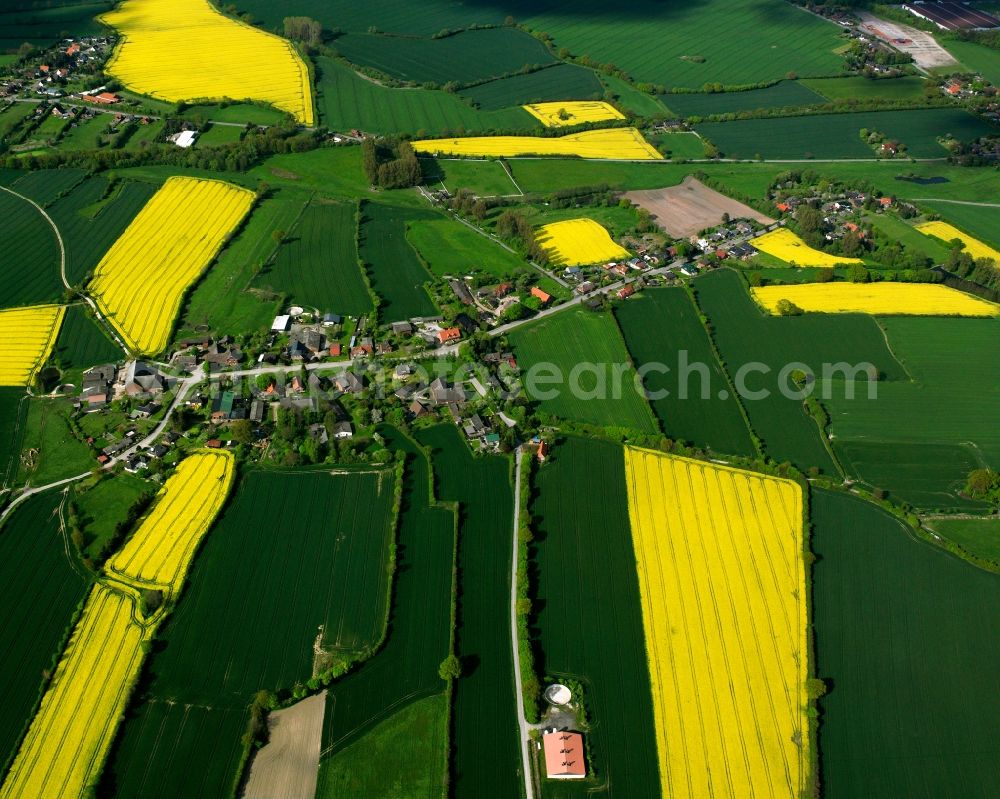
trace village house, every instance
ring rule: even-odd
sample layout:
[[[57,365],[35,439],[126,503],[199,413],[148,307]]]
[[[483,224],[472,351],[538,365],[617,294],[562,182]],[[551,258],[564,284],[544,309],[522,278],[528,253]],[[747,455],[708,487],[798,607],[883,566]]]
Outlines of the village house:
[[[349,421],[342,421],[335,424],[333,430],[333,437],[338,440],[349,439],[353,437],[353,427]]]
[[[437,335],[439,343],[444,344],[451,342],[461,340],[461,330],[457,327],[452,327],[450,328],[445,328],[440,330]]]
[[[343,393],[352,394],[360,394],[364,389],[364,381],[362,377],[350,371],[346,371],[337,376],[333,381],[336,388]]]
[[[569,731],[552,729],[543,733],[543,745],[546,769],[546,776],[551,779],[582,779],[586,777],[583,737],[580,733]]]
[[[436,406],[440,406],[452,404],[464,404],[466,400],[465,392],[458,386],[451,385],[442,378],[439,377],[432,382],[429,387],[429,394],[431,402]]]
[[[531,290],[531,295],[539,300],[542,305],[547,305],[552,299],[551,295],[546,292],[537,286],[533,286]]]

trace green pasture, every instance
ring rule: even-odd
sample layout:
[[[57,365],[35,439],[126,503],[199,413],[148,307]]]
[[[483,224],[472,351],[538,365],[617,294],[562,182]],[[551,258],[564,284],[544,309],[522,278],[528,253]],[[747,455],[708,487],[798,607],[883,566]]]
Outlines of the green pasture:
[[[934,532],[945,538],[958,544],[967,551],[980,557],[991,560],[995,563],[1000,563],[1000,519],[995,517],[980,519],[973,518],[933,519],[925,522]]]
[[[426,184],[434,189],[439,184],[443,184],[453,195],[460,189],[467,189],[480,196],[506,196],[519,194],[518,190],[500,162],[496,160],[454,159],[438,159],[423,156],[420,160]]]
[[[29,461],[22,458],[16,479],[20,484],[29,483],[37,486],[85,473],[96,466],[96,455],[74,432],[69,420],[74,410],[69,399],[36,397],[29,402],[22,443],[23,452],[29,449],[34,450]]]
[[[105,544],[115,533],[116,526],[127,518],[129,512],[144,493],[155,493],[157,487],[154,483],[126,473],[113,476],[107,474],[95,483],[89,480],[87,486],[81,489],[78,483],[72,497],[84,536],[83,557],[95,558]]]
[[[538,402],[540,410],[553,416],[596,425],[631,429],[646,433],[658,433],[658,425],[642,393],[636,391],[630,357],[614,317],[608,313],[572,308],[521,327],[509,334],[508,339],[516,354],[523,382],[532,368],[546,369],[535,364],[551,364],[560,376],[558,383],[540,383],[536,395],[528,397]],[[615,369],[623,364],[623,372],[617,392]],[[538,395],[550,392],[555,396],[543,399]]]
[[[222,146],[237,143],[241,140],[244,130],[243,128],[230,125],[224,125],[212,124],[197,137],[196,146],[200,148]]]
[[[824,98],[801,82],[785,80],[765,88],[734,92],[696,93],[679,93],[663,95],[659,99],[673,111],[683,117],[707,116],[765,109],[802,107],[819,105],[825,102]]]
[[[924,201],[921,205],[931,209],[938,214],[946,221],[950,222],[962,230],[990,245],[996,249],[1000,249],[1000,207],[978,206],[944,202],[934,202]],[[947,250],[946,245],[939,244],[937,239],[925,236],[932,242],[932,246],[937,245]]]
[[[848,76],[844,77],[811,79],[802,80],[800,84],[831,101],[880,99],[893,101],[898,100],[920,100],[924,95],[924,88],[927,84],[926,80],[917,76],[909,76],[887,79],[874,79],[863,76]]]
[[[431,219],[419,219],[409,223],[405,229],[408,243],[416,250],[435,276],[458,276],[474,273],[483,273],[491,279],[502,280],[531,268],[518,256],[506,250],[496,242],[451,218],[440,217]]]

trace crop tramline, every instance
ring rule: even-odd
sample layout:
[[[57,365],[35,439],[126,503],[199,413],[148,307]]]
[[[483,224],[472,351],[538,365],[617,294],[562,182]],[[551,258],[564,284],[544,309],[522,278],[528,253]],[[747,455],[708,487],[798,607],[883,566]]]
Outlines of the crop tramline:
[[[625,456],[633,539],[636,552],[653,699],[662,788],[671,797],[794,797],[807,781],[809,743],[805,711],[806,627],[802,549],[801,489],[792,482],[627,447]]]
[[[146,205],[99,263],[89,288],[102,310],[133,351],[154,354],[164,348],[184,293],[210,263],[226,239],[252,207],[254,195],[249,190],[219,181],[172,176]]]
[[[81,796],[100,769],[126,702],[129,688],[138,674],[143,655],[140,644],[144,638],[143,628],[132,623],[132,600],[102,585],[97,585],[92,590],[73,636],[0,792],[2,799]]]
[[[65,311],[63,306],[45,305],[5,310],[0,310],[0,338],[5,346],[0,354],[0,386],[29,386],[38,371],[47,359],[55,343]]]
[[[105,15],[100,20],[122,32],[122,39],[105,70],[136,91],[172,102],[201,99],[263,100],[292,115],[301,123],[311,125],[315,122],[308,68],[290,42],[222,14],[206,0],[129,0]]]
[[[108,564],[109,572],[128,580],[172,588],[182,581],[195,550],[228,496],[234,473],[234,458],[229,452],[204,452],[187,457],[163,487],[152,510],[129,541]]]

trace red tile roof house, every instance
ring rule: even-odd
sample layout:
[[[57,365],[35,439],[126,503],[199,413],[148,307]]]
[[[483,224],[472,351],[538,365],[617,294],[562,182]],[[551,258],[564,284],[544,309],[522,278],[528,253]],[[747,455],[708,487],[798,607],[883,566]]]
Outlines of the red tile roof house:
[[[456,327],[446,328],[439,331],[438,336],[440,343],[444,344],[453,341],[461,340],[461,333],[460,329]]]
[[[625,299],[631,296],[635,293],[635,287],[633,284],[629,284],[620,289],[617,293],[617,296],[621,299]]]
[[[342,353],[342,345],[339,343],[334,343],[330,345],[329,350],[330,355],[334,357],[339,357]]]
[[[549,303],[552,299],[551,295],[546,292],[535,285],[531,290],[531,295],[539,299],[543,305]]]
[[[543,736],[543,743],[546,767],[546,774],[549,779],[582,779],[586,777],[586,768],[584,758],[583,737],[579,732],[558,731],[546,732]]]

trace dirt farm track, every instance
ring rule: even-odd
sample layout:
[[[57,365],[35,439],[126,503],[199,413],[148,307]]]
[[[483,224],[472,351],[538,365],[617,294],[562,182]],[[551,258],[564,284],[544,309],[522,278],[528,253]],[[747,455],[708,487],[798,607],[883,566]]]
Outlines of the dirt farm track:
[[[757,211],[706,186],[694,177],[689,176],[679,185],[663,189],[628,192],[625,196],[634,204],[649,211],[658,225],[670,235],[676,238],[690,237],[702,230],[722,223],[723,214],[727,213],[731,219],[744,218],[753,219],[764,224],[771,224],[774,220]]]

